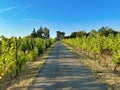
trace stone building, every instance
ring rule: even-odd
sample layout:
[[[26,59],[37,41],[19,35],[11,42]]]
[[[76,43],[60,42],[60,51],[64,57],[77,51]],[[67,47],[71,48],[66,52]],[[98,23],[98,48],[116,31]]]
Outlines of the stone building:
[[[57,31],[57,36],[56,38],[59,42],[62,38],[63,40],[65,36],[65,33],[63,32]]]

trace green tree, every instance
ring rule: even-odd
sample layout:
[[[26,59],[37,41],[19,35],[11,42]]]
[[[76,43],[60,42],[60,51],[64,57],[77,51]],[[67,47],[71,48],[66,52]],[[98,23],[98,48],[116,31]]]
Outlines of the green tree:
[[[36,34],[35,28],[33,28],[33,32],[31,33],[31,37],[34,38],[38,37],[37,36],[37,32]]]
[[[107,27],[103,27],[99,29],[98,32],[98,34],[99,32],[101,36],[106,36],[106,37],[110,34],[112,34],[116,35],[118,33],[116,31],[111,28]]]
[[[41,38],[43,37],[43,28],[41,26],[37,31],[37,36]]]
[[[45,27],[43,30],[44,35],[44,39],[45,37],[46,39],[50,37],[49,33],[49,29]]]
[[[72,32],[70,36],[70,38],[76,38],[76,33],[78,32]]]
[[[81,37],[85,35],[87,35],[87,33],[83,30],[81,31],[80,31],[76,33],[76,37]]]
[[[90,36],[95,36],[97,33],[97,31],[93,29],[88,33]]]

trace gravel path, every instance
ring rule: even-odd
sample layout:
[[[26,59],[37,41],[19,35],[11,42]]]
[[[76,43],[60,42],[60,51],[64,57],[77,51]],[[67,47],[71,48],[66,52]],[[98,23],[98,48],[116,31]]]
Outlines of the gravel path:
[[[107,87],[101,83],[101,82],[97,80],[91,72],[78,61],[76,57],[72,54],[67,49],[62,43],[58,41],[55,46],[50,55],[48,60],[47,60],[45,65],[44,66],[42,70],[38,75],[29,90],[107,90]]]

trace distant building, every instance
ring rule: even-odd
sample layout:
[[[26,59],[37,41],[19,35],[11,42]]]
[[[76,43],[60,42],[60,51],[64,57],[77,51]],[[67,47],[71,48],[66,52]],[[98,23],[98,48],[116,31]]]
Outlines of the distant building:
[[[65,35],[65,33],[63,32],[57,31],[57,38],[56,39],[60,41],[60,40],[64,39]]]

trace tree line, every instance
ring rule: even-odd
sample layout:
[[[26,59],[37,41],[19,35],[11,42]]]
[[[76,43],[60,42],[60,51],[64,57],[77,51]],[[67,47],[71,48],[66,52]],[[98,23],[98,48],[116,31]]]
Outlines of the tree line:
[[[34,27],[32,33],[27,37],[35,38],[40,37],[38,38],[46,39],[50,38],[50,30],[46,27],[40,27],[37,31]]]
[[[117,31],[111,28],[107,27],[100,27],[102,28],[98,29],[98,31],[93,29],[89,32],[88,33],[84,30],[83,30],[76,32],[72,32],[71,35],[64,37],[67,38],[72,38],[81,37],[85,35],[85,36],[89,36],[90,35],[94,36],[99,33],[101,37],[102,36],[106,36],[106,38],[109,34],[113,34],[115,37],[119,32],[120,34],[120,32]]]

